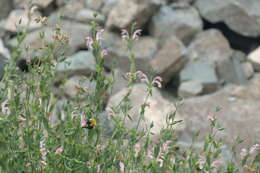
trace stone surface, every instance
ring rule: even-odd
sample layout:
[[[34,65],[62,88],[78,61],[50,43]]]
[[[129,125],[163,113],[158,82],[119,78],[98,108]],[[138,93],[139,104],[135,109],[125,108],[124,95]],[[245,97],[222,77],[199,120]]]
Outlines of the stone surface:
[[[77,21],[86,23],[94,21],[98,23],[103,23],[101,24],[105,23],[105,16],[104,16],[98,12],[93,10],[87,9],[83,9],[79,11],[78,11],[75,17],[75,21],[76,19]],[[97,15],[95,18],[94,15]]]
[[[219,31],[215,29],[211,29],[200,33],[193,40],[188,48],[188,56],[190,60],[190,63],[197,61],[203,61],[211,64],[214,66],[216,66],[216,70],[220,79],[224,80],[228,82],[235,82],[239,83],[239,81],[235,67],[231,58],[233,52],[227,40],[220,31]],[[226,72],[230,69],[231,72],[228,76]]]
[[[12,1],[8,0],[0,0],[0,5],[1,9],[0,14],[0,20],[8,16],[9,13],[12,9]]]
[[[178,89],[178,96],[182,98],[187,98],[196,96],[200,95],[203,91],[203,86],[200,82],[196,81],[188,81],[181,83]]]
[[[7,60],[6,60],[4,56],[0,54],[0,80],[1,80],[4,74],[4,70],[6,63]]]
[[[253,66],[255,71],[260,72],[260,45],[256,50],[252,51],[248,56],[248,60],[251,62]]]
[[[150,66],[151,66],[153,71],[162,77],[164,82],[166,83],[170,81],[183,67],[187,61],[187,57],[185,56],[186,50],[185,46],[183,44],[178,38],[174,37],[170,38],[172,39],[167,40],[160,50],[158,51],[150,62]]]
[[[11,12],[5,22],[4,29],[5,29],[12,32],[17,32],[17,31],[22,29],[28,26],[29,31],[30,30],[33,30],[41,27],[41,24],[36,22],[35,19],[40,16],[40,13],[34,13],[32,17],[31,21],[29,20],[28,15],[28,11],[19,9],[16,9]]]
[[[202,16],[209,21],[213,23],[222,22],[223,22],[232,30],[245,36],[248,36],[255,37],[260,35],[260,21],[259,19],[260,15],[259,10],[255,10],[260,7],[260,1],[258,0],[251,0],[250,2],[243,0],[233,1],[235,0],[224,0],[226,1],[214,0],[209,1],[207,0],[197,0],[196,4]]]
[[[110,12],[116,5],[118,3],[121,1],[124,1],[122,0],[107,0],[105,4],[104,2],[103,8],[102,6],[101,12],[103,15],[108,16]]]
[[[87,51],[79,51],[79,52],[67,58],[66,59],[66,60],[62,62],[57,65],[57,71],[65,73],[66,72],[75,74],[80,75],[80,74],[84,75],[84,74],[89,72],[89,70],[95,71],[95,66],[96,64],[95,59],[91,52]]]
[[[214,66],[208,63],[204,62],[198,62],[200,61],[190,64],[186,65],[182,71],[181,69],[180,76],[180,81],[182,82],[186,81],[193,80],[200,82],[203,86],[204,90],[204,93],[208,93],[216,91],[219,85],[218,80]]]
[[[75,76],[66,81],[66,83],[59,89],[64,92],[64,96],[67,98],[76,98],[78,96],[82,99],[86,97],[89,94],[95,91],[96,82],[94,81],[90,81],[89,78],[87,78],[83,76]],[[86,92],[80,95],[78,95],[79,93],[79,89],[76,87],[79,86],[86,90]]]
[[[129,72],[130,68],[130,62],[128,57],[129,55],[126,48],[127,43],[122,41],[118,36],[114,38],[110,37],[114,35],[110,35],[110,36],[104,36],[109,40],[105,41],[105,46],[108,46],[109,51],[109,55],[105,59],[105,64],[110,67],[115,63],[117,68],[118,66],[122,71],[127,72]],[[138,41],[134,43],[133,48],[133,54],[135,55],[136,59],[136,66],[137,70],[146,71],[150,71],[149,64],[147,63],[153,56],[157,50],[158,49],[157,44],[157,40],[151,37],[147,36],[145,37],[141,37]]]
[[[138,28],[142,27],[149,19],[156,9],[156,6],[148,0],[144,0],[140,1],[136,0],[129,0],[127,1],[121,1],[118,3],[116,5],[111,11],[108,16],[106,26],[111,29],[118,28],[118,29],[122,29],[130,27],[135,21],[138,27]]]
[[[245,73],[246,78],[248,79],[252,78],[254,74],[254,70],[252,64],[249,62],[245,62],[241,64],[243,65],[242,66]]]
[[[260,109],[259,105],[260,101],[260,78],[256,78],[247,86],[241,88],[245,88],[239,91],[240,95],[231,100],[230,93],[234,91],[230,90],[221,90],[216,93],[197,98],[192,98],[184,100],[183,106],[178,109],[179,114],[183,117],[187,127],[184,131],[184,134],[190,134],[194,135],[200,130],[200,140],[208,133],[209,129],[209,123],[207,119],[207,114],[213,114],[217,117],[221,124],[221,126],[226,129],[218,135],[223,138],[225,143],[229,144],[230,147],[232,147],[235,140],[238,136],[245,141],[237,147],[243,147],[247,148],[253,144],[260,142],[260,129],[259,125],[260,121],[259,113]],[[218,107],[222,109],[216,113],[216,109]]]
[[[194,35],[199,32],[202,31],[202,21],[196,9],[192,7],[176,8],[172,8],[168,6],[162,6],[158,12],[152,18],[151,23],[149,29],[152,35],[158,38],[166,39],[174,35],[178,37],[181,40],[187,45]]]
[[[69,39],[68,47],[69,46],[68,50],[64,50],[66,55],[72,55],[75,51],[85,47],[85,37],[89,35],[90,33],[90,26],[88,25],[75,22],[67,21],[69,20],[65,20],[61,22],[62,30],[62,34],[63,32]],[[40,32],[44,32],[45,34],[44,40],[47,42],[52,42],[53,40],[52,35],[53,37],[54,32],[51,28],[47,27],[42,28],[42,29],[29,33],[23,41],[21,46],[23,51],[22,56],[26,56],[25,48],[28,44],[30,47],[31,55],[39,54],[39,48],[43,48],[45,47],[39,35]],[[18,45],[16,39],[13,39],[9,41],[9,45],[12,46]],[[55,21],[55,20],[52,22],[55,23],[54,26],[58,23],[53,22]]]
[[[200,60],[208,62],[213,64],[217,64],[216,63],[221,65],[221,62],[231,57],[232,53],[233,53],[231,49],[227,39],[225,38],[221,32],[215,29],[211,29],[202,32],[197,35],[191,43],[189,47],[188,48],[188,52],[190,60],[193,61]]]
[[[243,52],[236,50],[234,50],[232,55],[232,59],[236,59],[240,62],[245,62],[246,60],[246,54]]]
[[[243,67],[239,59],[235,58],[229,58],[227,59],[222,61],[220,66],[220,64],[219,64],[217,69],[217,73],[219,77],[222,82],[231,83],[242,85],[246,84],[247,82],[247,78]]]
[[[6,59],[10,59],[11,57],[10,52],[5,46],[1,38],[0,40],[0,54],[4,56]]]
[[[154,88],[152,97],[149,97],[147,101],[148,102],[150,106],[146,108],[146,110],[144,114],[144,121],[141,121],[139,128],[140,129],[149,128],[150,125],[153,121],[153,127],[150,131],[156,135],[159,134],[160,130],[165,127],[166,127],[166,115],[176,110],[175,106],[174,105],[171,101],[164,98],[163,98],[158,89]],[[126,119],[126,127],[131,128],[136,128],[138,120],[140,116],[140,107],[144,102],[146,98],[147,93],[146,92],[146,86],[143,84],[137,84],[133,86],[132,91],[129,98],[130,104],[132,107],[130,111],[129,110],[129,115],[132,119],[132,122],[127,116]],[[111,108],[117,106],[119,103],[127,93],[129,89],[130,88],[126,88],[121,91],[115,95],[110,98],[108,102],[107,109],[106,107],[107,112],[110,112]],[[118,114],[116,114],[111,116],[115,116],[120,119],[124,119],[124,117],[122,113]],[[178,126],[177,131],[182,129],[185,125],[186,124],[182,124]],[[180,120],[181,116],[180,118],[178,114],[176,116],[176,120]]]
[[[100,11],[103,6],[105,1],[106,4],[106,1],[102,0],[85,0],[86,6],[92,9]]]

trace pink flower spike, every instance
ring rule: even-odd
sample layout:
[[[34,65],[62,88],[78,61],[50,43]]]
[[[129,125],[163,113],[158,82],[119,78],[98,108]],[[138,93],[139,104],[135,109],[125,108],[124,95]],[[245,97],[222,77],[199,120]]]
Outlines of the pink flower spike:
[[[10,115],[11,113],[11,112],[8,106],[9,102],[8,98],[6,101],[5,99],[4,103],[3,101],[1,105],[2,113],[6,115]]]
[[[249,151],[250,154],[254,154],[256,151],[260,149],[260,145],[258,144],[256,144],[252,146]]]
[[[103,57],[108,55],[108,51],[105,49],[104,48],[101,52],[101,56]]]
[[[92,38],[88,36],[88,37],[85,38],[86,42],[86,44],[87,48],[92,49],[93,49],[93,45],[92,47],[93,43],[93,39]]]
[[[81,126],[82,128],[86,128],[87,124],[87,121],[86,120],[82,120],[81,122]]]
[[[242,159],[248,155],[248,153],[247,149],[243,148],[244,149],[241,149],[240,155]]]
[[[216,160],[212,162],[211,167],[213,168],[217,168],[224,163],[223,162],[222,160]]]
[[[137,71],[137,75],[138,74],[141,81],[141,82],[148,83],[149,81],[147,75],[141,71]]]
[[[104,31],[104,29],[102,29],[96,33],[96,40],[98,41],[102,40],[102,35]]]
[[[217,118],[212,114],[209,114],[207,117],[208,120],[213,121]]]
[[[125,166],[123,162],[119,162],[120,172],[123,173],[124,173],[124,170]]]
[[[152,80],[162,82],[163,81],[161,77],[159,76],[157,76]]]
[[[156,76],[153,80],[152,82],[155,86],[155,83],[159,89],[160,88],[162,87],[162,78],[160,76]]]
[[[124,40],[128,40],[129,38],[129,34],[127,30],[125,29],[124,28],[121,32],[122,39]]]
[[[57,148],[55,152],[55,154],[59,154],[62,153],[64,148],[62,147],[64,146],[61,146]]]
[[[136,30],[133,34],[132,40],[133,39],[134,40],[138,40],[140,38],[138,37],[142,35],[141,34],[142,30],[140,29]]]

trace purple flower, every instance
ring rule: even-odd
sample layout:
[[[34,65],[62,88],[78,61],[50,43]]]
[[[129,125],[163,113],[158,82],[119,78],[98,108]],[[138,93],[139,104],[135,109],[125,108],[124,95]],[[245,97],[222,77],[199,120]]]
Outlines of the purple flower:
[[[98,41],[102,40],[102,35],[104,31],[104,29],[102,29],[96,33],[96,40]]]
[[[244,149],[241,149],[240,155],[242,159],[248,155],[248,153],[247,149],[243,148]]]
[[[6,115],[10,115],[11,112],[8,106],[9,100],[8,99],[6,100],[4,102],[3,101],[1,105],[2,111],[2,113]]]
[[[86,42],[86,44],[87,48],[92,49],[93,49],[93,39],[92,38],[88,36],[88,37],[85,38]]]
[[[148,83],[149,81],[149,80],[146,74],[141,71],[137,71],[137,73],[139,76],[139,78],[141,81],[142,82]]]
[[[254,154],[259,148],[260,150],[260,148],[259,144],[256,144],[252,146],[249,151],[250,154]]]
[[[103,57],[108,55],[108,51],[105,49],[104,48],[101,52],[101,56]]]
[[[123,162],[119,162],[120,172],[123,173],[124,173],[125,166]]]
[[[55,154],[59,154],[62,153],[64,149],[63,146],[61,146],[56,149]]]
[[[212,168],[217,168],[224,163],[223,162],[222,160],[214,160],[211,165]]]
[[[216,119],[215,115],[211,114],[210,113],[207,117],[208,120],[213,121]]]
[[[137,29],[133,34],[132,39],[134,40],[138,40],[140,35],[141,35],[142,30],[141,29]]]
[[[121,36],[123,40],[128,40],[129,38],[129,34],[127,30],[125,29],[124,28],[121,32]]]
[[[158,85],[156,86],[160,88],[162,87],[162,78],[160,76],[156,76],[153,80],[152,82],[154,85]]]

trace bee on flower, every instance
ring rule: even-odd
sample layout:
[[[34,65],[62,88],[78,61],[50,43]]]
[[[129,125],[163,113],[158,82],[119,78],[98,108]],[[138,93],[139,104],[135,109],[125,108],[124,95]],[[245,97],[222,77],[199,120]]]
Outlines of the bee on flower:
[[[81,122],[81,127],[83,128],[92,129],[96,127],[97,123],[95,118],[89,118],[88,120],[82,119]]]

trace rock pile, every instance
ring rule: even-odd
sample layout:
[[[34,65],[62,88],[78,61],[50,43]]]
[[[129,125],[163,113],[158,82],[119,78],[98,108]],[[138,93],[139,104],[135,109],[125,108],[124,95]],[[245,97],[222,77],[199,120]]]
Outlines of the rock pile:
[[[51,40],[50,28],[36,23],[33,19],[38,16],[47,17],[50,25],[54,26],[58,24],[62,26],[64,31],[70,39],[69,43],[70,49],[64,51],[71,66],[59,63],[58,68],[59,73],[73,73],[73,76],[84,75],[84,71],[94,70],[95,64],[93,56],[85,46],[84,38],[90,34],[90,27],[89,22],[93,20],[105,29],[103,46],[109,50],[109,54],[105,60],[105,67],[110,68],[116,63],[116,76],[121,82],[117,83],[109,101],[108,105],[112,105],[125,90],[123,83],[122,75],[129,70],[129,62],[125,48],[121,41],[120,34],[120,29],[128,29],[135,22],[143,31],[142,36],[133,48],[136,59],[137,69],[149,74],[162,76],[167,97],[175,98],[182,97],[187,99],[185,106],[180,112],[181,117],[192,120],[187,122],[187,132],[193,130],[193,125],[196,129],[205,126],[200,124],[205,115],[212,112],[211,108],[221,103],[225,111],[220,117],[226,126],[233,124],[229,135],[242,131],[240,127],[249,125],[254,130],[254,134],[259,134],[260,129],[257,123],[260,119],[256,114],[258,110],[257,104],[260,100],[260,93],[256,92],[251,98],[239,97],[239,101],[231,102],[229,93],[224,89],[239,85],[250,90],[252,85],[257,88],[257,82],[251,81],[259,81],[260,63],[260,0],[254,0],[135,0],[33,0],[32,3],[35,7],[33,16],[26,15],[33,9],[28,9],[27,0],[0,0],[1,9],[0,16],[0,78],[2,78],[6,62],[10,57],[9,49],[18,43],[13,37],[21,27],[29,26],[29,32],[26,38],[22,43],[24,57],[29,52],[25,51],[28,46],[33,50],[42,47],[42,43],[39,37],[39,32],[44,32],[46,40]],[[252,45],[246,45],[251,48],[250,53],[232,48],[231,38],[225,36],[229,33],[238,35],[245,40],[249,38]],[[156,99],[152,97],[150,112],[157,111],[158,105]],[[161,106],[166,110],[171,107],[164,97],[160,97]],[[222,27],[209,28],[205,29],[205,22],[214,26],[223,25],[228,28],[228,32]],[[157,117],[151,116],[150,121],[161,121],[164,117]],[[140,101],[139,94],[134,94],[131,99]],[[137,92],[142,92],[142,85],[135,85]],[[158,132],[161,124],[157,123],[155,131]],[[156,94],[160,96],[160,91],[156,89]],[[64,87],[72,90],[74,87]],[[250,119],[245,118],[250,113]],[[66,93],[74,93],[73,91],[69,91]],[[250,135],[255,139],[256,135]],[[136,114],[137,110],[132,110]],[[246,132],[242,134],[246,137]],[[248,42],[238,44],[247,44]],[[29,53],[34,55],[33,51]]]

